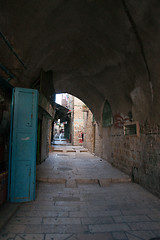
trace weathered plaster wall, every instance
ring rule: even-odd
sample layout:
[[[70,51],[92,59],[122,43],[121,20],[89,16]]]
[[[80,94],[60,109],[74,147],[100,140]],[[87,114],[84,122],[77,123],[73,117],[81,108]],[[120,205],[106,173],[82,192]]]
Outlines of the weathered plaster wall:
[[[140,113],[138,109],[134,115],[134,117],[140,118],[140,130],[138,136],[128,136],[124,135],[123,125],[129,121],[129,116],[122,114],[114,114],[114,122],[112,126],[106,127],[96,124],[95,141],[95,153],[96,155],[105,159],[113,165],[131,176],[133,181],[140,184],[155,194],[155,195],[160,196],[160,131],[160,125],[152,123],[145,123],[141,117],[142,105],[139,108],[137,104],[137,108],[141,109]],[[93,129],[92,114],[89,110],[86,119],[84,145],[89,151],[93,153],[93,145],[94,141],[93,134]],[[141,98],[143,104],[143,94]],[[139,96],[136,97],[139,98]],[[135,100],[138,101],[138,99]]]
[[[85,119],[84,130],[84,139],[83,146],[88,149],[92,154],[94,150],[93,148],[94,138],[93,126],[94,128],[93,123],[93,115],[91,111],[89,110],[88,110],[84,112]]]
[[[102,130],[100,125],[96,124],[96,129],[95,134],[96,132],[95,137],[96,135],[95,140],[95,155],[100,156],[98,157],[102,157],[102,139],[103,141],[102,136],[102,131],[100,130]]]
[[[84,133],[84,139],[83,146],[88,149],[91,153],[93,153],[98,156],[102,157],[103,155],[103,132],[101,126],[96,123],[96,121],[93,121],[93,115],[91,111],[89,109],[86,113],[85,111],[85,116]],[[108,152],[107,153],[108,155]]]
[[[39,117],[42,121],[41,139],[41,162],[45,160],[48,156],[49,150],[49,146],[51,143],[51,126],[52,128],[51,121],[53,120],[55,112],[55,110],[54,108],[42,93],[39,93]]]
[[[46,115],[48,114],[48,118],[49,117],[53,118],[55,113],[55,109],[47,99],[42,93],[39,93],[39,101],[38,103],[43,112],[47,114]]]
[[[51,145],[51,141],[52,137],[51,134],[52,136],[52,121],[54,121],[50,119],[48,123],[48,144]]]
[[[82,108],[84,104],[81,100],[75,97],[74,98],[74,113],[73,124],[74,132],[73,141],[73,145],[82,145],[82,135],[81,135],[84,131],[84,114],[82,110]]]
[[[42,138],[41,147],[42,145],[41,150],[41,162],[45,160],[48,156],[49,150],[48,134],[49,123],[48,125],[48,119],[44,116],[43,115],[42,122]]]
[[[97,155],[101,157],[101,153],[99,150],[102,144],[102,157],[108,161],[113,165],[131,176],[134,181],[142,185],[158,196],[160,196],[160,177],[159,179],[160,173],[160,127],[156,125],[140,125],[140,137],[134,136],[125,136],[122,129],[115,128],[115,125],[107,128],[103,128],[103,136],[102,143],[99,142],[99,147],[97,144],[98,152],[96,148]]]

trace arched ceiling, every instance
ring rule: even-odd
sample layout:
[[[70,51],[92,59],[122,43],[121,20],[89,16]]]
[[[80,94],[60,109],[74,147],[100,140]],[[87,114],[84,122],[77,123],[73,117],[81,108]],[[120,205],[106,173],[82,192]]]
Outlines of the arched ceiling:
[[[78,97],[88,104],[91,110],[95,111],[99,117],[106,97],[111,105],[114,113],[119,112],[123,112],[127,114],[129,110],[133,111],[134,117],[145,120],[149,118],[150,111],[158,112],[158,108],[160,101],[159,94],[160,80],[159,82],[160,69],[159,65],[160,47],[160,0],[154,0],[51,0],[7,0],[0,0],[0,30],[11,44],[24,63],[27,69],[16,59],[2,39],[0,39],[0,54],[1,62],[16,75],[16,79],[12,79],[11,83],[18,86],[30,87],[35,79],[39,76],[41,67],[46,71],[53,70],[53,81],[56,92],[68,92]]]

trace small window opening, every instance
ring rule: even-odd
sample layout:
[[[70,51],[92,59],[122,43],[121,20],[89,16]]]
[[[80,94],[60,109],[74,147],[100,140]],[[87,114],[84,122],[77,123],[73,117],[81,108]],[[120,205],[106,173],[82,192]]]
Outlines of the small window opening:
[[[103,127],[107,127],[112,125],[113,123],[113,117],[111,107],[108,101],[106,100],[105,104],[104,105],[103,111],[102,118]]]
[[[132,123],[128,123],[124,124],[124,135],[129,136],[138,136],[139,138],[140,132],[139,122],[130,122]]]

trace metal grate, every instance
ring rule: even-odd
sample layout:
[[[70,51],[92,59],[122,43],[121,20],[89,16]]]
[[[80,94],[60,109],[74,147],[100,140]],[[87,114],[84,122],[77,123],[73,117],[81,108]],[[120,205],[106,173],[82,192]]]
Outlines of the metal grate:
[[[139,123],[137,122],[134,122],[130,123],[124,124],[124,135],[129,136],[139,136],[139,131],[140,133],[139,128]]]

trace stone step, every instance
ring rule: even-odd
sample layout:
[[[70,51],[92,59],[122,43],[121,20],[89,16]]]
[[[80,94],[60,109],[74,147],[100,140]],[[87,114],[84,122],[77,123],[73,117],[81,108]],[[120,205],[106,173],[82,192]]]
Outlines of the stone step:
[[[63,152],[72,153],[72,152],[76,153],[74,152],[79,153],[84,153],[89,151],[85,149],[79,150],[80,149],[76,150],[70,149],[65,150],[67,149],[61,149],[49,148],[49,152],[56,152],[54,153],[59,152]]]
[[[62,178],[47,178],[40,177],[36,178],[37,183],[38,182],[42,182],[56,184],[65,184],[67,180]]]
[[[115,178],[97,179],[72,179],[54,178],[47,178],[39,177],[35,180],[37,180],[37,182],[43,182],[55,184],[65,184],[66,187],[71,187],[69,188],[76,187],[77,187],[78,184],[98,184],[102,187],[106,187],[110,185],[110,184],[119,183],[127,183],[132,181],[130,177],[122,178]]]

